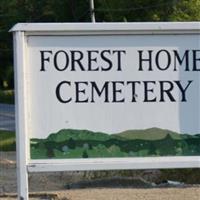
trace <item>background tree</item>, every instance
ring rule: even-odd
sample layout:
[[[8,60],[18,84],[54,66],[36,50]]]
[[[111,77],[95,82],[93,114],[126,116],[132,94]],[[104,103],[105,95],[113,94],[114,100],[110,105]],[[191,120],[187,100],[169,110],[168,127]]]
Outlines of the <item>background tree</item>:
[[[136,22],[145,21],[189,21],[200,20],[200,11],[199,13],[200,5],[200,0],[144,0],[146,1],[140,0],[96,0],[96,13],[97,21],[107,21],[105,22],[120,21]]]
[[[12,39],[12,34],[8,32],[11,27],[18,22],[90,22],[89,5],[89,0],[63,0],[61,1],[55,0],[2,0],[0,2],[0,89],[6,89],[13,88],[13,82]],[[156,21],[196,21],[200,20],[200,0],[128,0],[94,0],[95,4],[96,22],[133,22]]]

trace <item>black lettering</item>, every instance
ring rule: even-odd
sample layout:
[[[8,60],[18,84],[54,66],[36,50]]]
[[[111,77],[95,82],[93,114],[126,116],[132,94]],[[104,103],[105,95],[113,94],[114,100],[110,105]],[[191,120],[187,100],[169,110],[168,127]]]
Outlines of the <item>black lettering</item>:
[[[139,81],[127,81],[127,85],[129,85],[129,83],[132,87],[132,98],[131,102],[138,102],[136,100],[137,96],[136,91],[135,93],[136,89],[136,84],[141,84],[141,82]]]
[[[148,62],[148,67],[149,65],[148,70],[149,71],[153,71],[152,66],[152,53],[153,51],[152,50],[148,50],[148,58],[142,58],[143,50],[138,50],[139,56],[139,69],[137,70],[142,71],[143,71],[143,67],[142,63],[144,62]]]
[[[95,53],[97,53],[98,55],[99,51],[95,50],[91,50],[87,51],[88,53],[88,71],[98,71],[99,69],[99,67],[93,68],[91,67],[93,67],[92,63],[97,63],[97,57],[92,58],[94,57],[91,56]]]
[[[81,51],[75,50],[77,51],[70,51],[71,53],[71,71],[76,71],[75,67],[76,65],[75,64],[77,63],[81,70],[81,71],[85,71],[84,67],[81,62],[81,61],[83,58],[83,53]]]
[[[168,81],[160,81],[160,102],[165,102],[165,95],[163,94],[166,94],[170,100],[172,102],[176,102],[176,101],[171,93],[173,90],[174,86],[172,82]],[[168,85],[169,87],[167,88],[164,86]]]
[[[101,55],[102,60],[103,60],[108,63],[108,67],[107,68],[103,66],[101,67],[102,71],[109,71],[112,67],[113,65],[110,59],[104,55],[107,53],[107,54],[111,54],[111,51],[109,50],[103,50],[100,55]]]
[[[93,103],[95,102],[94,98],[95,94],[94,96],[95,92],[100,98],[101,96],[104,92],[104,102],[107,103],[109,102],[108,94],[109,94],[108,88],[109,84],[109,82],[105,82],[102,88],[100,89],[102,90],[99,89],[96,83],[97,82],[93,82],[92,80],[91,85],[91,91],[92,89],[91,96],[91,102]]]
[[[54,64],[55,68],[59,71],[63,71],[67,69],[69,63],[69,59],[68,55],[65,51],[61,50],[60,50],[56,52],[54,58]],[[65,62],[64,66],[58,66],[58,55],[62,53],[63,55],[64,53],[65,58]]]
[[[122,81],[114,81],[112,82],[113,92],[113,101],[111,102],[116,103],[125,102],[125,99],[124,98],[118,99],[118,98],[117,94],[121,94],[122,93],[122,89],[118,89],[117,86],[118,85],[124,85],[124,82]]]
[[[198,52],[199,54],[200,50],[193,50],[193,71],[200,71],[200,68],[198,68],[197,63],[199,60],[200,62],[200,55],[197,59],[197,54]]]
[[[64,81],[60,82],[56,88],[56,96],[58,100],[62,103],[69,103],[72,99],[73,98],[65,99],[62,98],[60,93],[61,87],[62,86],[65,84],[69,86],[71,86],[71,82],[67,81]]]
[[[88,102],[88,98],[84,99],[80,99],[80,94],[85,94],[86,92],[85,88],[83,89],[80,88],[82,84],[83,85],[88,86],[88,82],[87,82],[81,81],[83,82],[75,82],[75,89],[76,93],[75,91],[76,96],[75,101],[77,103],[87,103]]]
[[[117,67],[117,71],[122,71],[121,61],[122,59],[121,60],[121,55],[122,53],[126,54],[126,51],[122,50],[115,50],[114,49],[113,54],[117,53],[117,62],[118,60],[117,64],[118,62]]]
[[[156,102],[156,97],[152,98],[153,99],[149,99],[149,93],[154,93],[154,89],[153,88],[149,88],[150,83],[151,84],[155,85],[156,83],[156,81],[143,81],[144,85],[144,102]]]
[[[170,54],[167,50],[161,49],[163,50],[158,51],[155,57],[155,61],[156,65],[159,70],[163,71],[168,69],[171,63],[171,58]],[[167,61],[166,66],[161,66],[160,64],[160,60],[161,60],[161,63],[164,63],[164,60],[163,59],[158,59],[160,58],[160,54],[162,53],[163,54],[164,52],[167,57]]]
[[[188,88],[193,81],[191,80],[189,80],[188,83],[184,89],[183,87],[180,82],[181,81],[175,81],[175,82],[180,90],[181,92],[181,102],[186,102],[187,101],[186,96],[186,92]]]
[[[46,57],[46,59],[44,54],[47,53],[52,54],[52,51],[40,51],[41,57],[41,67],[40,71],[46,71],[45,68],[45,61],[50,62],[50,57]]]
[[[180,57],[177,50],[173,50],[174,52],[174,71],[177,71],[177,62],[175,61],[178,61],[179,65],[182,65],[184,60],[185,60],[185,71],[189,71],[189,50],[186,50],[182,58],[180,58]]]

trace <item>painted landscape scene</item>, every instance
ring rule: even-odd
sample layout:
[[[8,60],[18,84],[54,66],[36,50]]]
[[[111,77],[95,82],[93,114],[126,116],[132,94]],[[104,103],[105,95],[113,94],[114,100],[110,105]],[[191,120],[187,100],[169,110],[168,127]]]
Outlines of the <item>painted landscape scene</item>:
[[[96,158],[127,157],[137,157],[160,156],[200,156],[200,134],[193,135],[185,134],[181,134],[168,130],[161,129],[157,128],[149,128],[151,129],[139,130],[128,130],[120,133],[114,134],[108,134],[100,132],[94,132],[87,130],[63,129],[55,133],[50,134],[46,139],[42,139],[32,138],[30,142],[30,149],[31,159],[56,159],[79,158]]]

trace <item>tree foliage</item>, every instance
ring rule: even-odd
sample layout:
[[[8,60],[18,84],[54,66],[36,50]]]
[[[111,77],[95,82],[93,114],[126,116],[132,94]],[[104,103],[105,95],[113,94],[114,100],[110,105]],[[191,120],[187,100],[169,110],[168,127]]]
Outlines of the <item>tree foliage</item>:
[[[61,1],[53,0],[2,0],[0,2],[0,76],[0,89],[7,87],[12,88],[13,87],[12,48],[12,37],[11,33],[8,33],[9,29],[15,24],[19,22],[90,22],[89,4],[89,0],[63,0]],[[200,0],[128,0],[95,0],[95,13],[97,22],[124,22],[163,21],[196,21],[200,20]]]
[[[108,22],[113,21],[126,21],[131,22],[135,21],[139,22],[150,21],[196,21],[200,20],[200,11],[199,13],[200,5],[200,0],[144,0],[146,1],[140,0],[96,0],[97,7],[96,8],[97,13],[96,15],[98,21],[104,21]]]

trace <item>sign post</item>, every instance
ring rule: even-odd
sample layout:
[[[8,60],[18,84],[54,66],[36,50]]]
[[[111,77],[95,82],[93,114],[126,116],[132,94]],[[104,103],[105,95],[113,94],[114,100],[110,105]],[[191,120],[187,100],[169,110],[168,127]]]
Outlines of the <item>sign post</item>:
[[[56,171],[91,170],[130,169],[181,168],[200,168],[200,104],[200,23],[196,22],[180,23],[129,23],[61,24],[48,24],[38,23],[18,24],[11,30],[14,34],[14,59],[15,69],[17,153],[18,188],[19,199],[28,199],[28,173],[33,172]]]
[[[28,199],[28,181],[27,160],[28,152],[27,148],[28,148],[27,140],[28,138],[26,134],[27,132],[27,128],[25,123],[27,115],[25,99],[25,95],[26,91],[24,83],[25,83],[25,65],[26,53],[25,48],[26,50],[25,43],[25,39],[24,32],[16,31],[18,32],[15,32],[13,37],[14,41],[14,51],[15,83],[15,103],[16,107],[15,112],[16,118],[15,116],[16,122],[16,135],[17,167],[17,177],[18,195],[18,199],[23,200]]]

